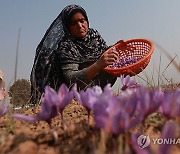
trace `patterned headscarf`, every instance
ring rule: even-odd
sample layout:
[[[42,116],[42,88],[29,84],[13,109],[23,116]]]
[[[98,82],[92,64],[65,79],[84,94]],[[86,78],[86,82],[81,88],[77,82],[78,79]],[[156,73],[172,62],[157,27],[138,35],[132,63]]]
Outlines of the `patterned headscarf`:
[[[88,18],[85,10],[81,7],[77,5],[70,5],[63,9],[62,14],[61,12],[62,23],[64,30],[65,34],[66,33],[59,44],[58,51],[56,52],[59,52],[59,60],[61,64],[72,63],[78,63],[91,62],[97,60],[107,48],[106,42],[102,38],[97,30],[90,28],[88,28],[88,32],[84,38],[81,38],[79,39],[72,36],[69,31],[69,25],[72,15],[77,12],[81,12],[85,18],[89,26]]]
[[[87,21],[88,21],[87,15],[86,12],[81,6],[77,5],[69,5],[65,7],[58,16],[53,22],[49,28],[46,32],[41,42],[38,47],[40,51],[40,49],[52,50],[56,50],[58,46],[58,44],[62,39],[64,36],[65,35],[70,35],[69,32],[68,28],[68,24],[70,20],[70,19],[75,12],[80,11],[84,16]]]

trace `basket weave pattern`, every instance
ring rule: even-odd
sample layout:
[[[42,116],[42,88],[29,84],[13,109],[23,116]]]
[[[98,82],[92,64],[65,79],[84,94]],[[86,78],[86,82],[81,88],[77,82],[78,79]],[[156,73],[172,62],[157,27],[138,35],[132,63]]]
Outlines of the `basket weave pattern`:
[[[107,66],[109,67],[104,68],[104,70],[115,76],[120,76],[121,74],[128,75],[132,76],[137,74],[143,71],[146,67],[150,61],[152,53],[153,53],[154,49],[153,43],[151,41],[144,39],[131,39],[133,40],[128,40],[124,42],[119,43],[114,46],[118,52],[119,54],[119,58],[120,60],[128,58],[133,59],[131,58],[135,58],[139,60],[138,61],[127,66],[125,66],[118,68],[114,68]],[[107,50],[112,50],[113,47],[111,47],[111,48]]]

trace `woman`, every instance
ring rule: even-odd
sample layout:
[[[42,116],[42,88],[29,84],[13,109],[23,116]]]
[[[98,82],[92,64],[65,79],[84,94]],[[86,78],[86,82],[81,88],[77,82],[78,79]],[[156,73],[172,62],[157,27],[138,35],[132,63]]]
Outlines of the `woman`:
[[[31,74],[31,81],[32,103],[36,103],[39,101],[40,97],[43,92],[46,85],[49,85],[55,89],[58,89],[61,83],[66,83],[70,87],[75,83],[77,83],[79,89],[84,89],[91,86],[96,85],[103,87],[108,83],[114,84],[117,78],[103,71],[103,68],[114,63],[118,57],[118,53],[115,51],[106,51],[108,47],[105,42],[96,29],[89,28],[89,23],[87,15],[85,11],[81,6],[75,5],[69,5],[64,8],[57,18],[53,22],[40,43],[37,48],[34,63]]]

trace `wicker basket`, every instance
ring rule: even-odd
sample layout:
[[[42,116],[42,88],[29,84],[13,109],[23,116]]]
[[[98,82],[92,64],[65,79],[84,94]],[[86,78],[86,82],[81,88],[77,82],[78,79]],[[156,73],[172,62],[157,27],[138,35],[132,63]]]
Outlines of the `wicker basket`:
[[[152,42],[148,40],[144,39],[132,39],[122,42],[121,42],[108,49],[109,50],[113,50],[113,47],[115,47],[119,54],[120,59],[133,58],[135,58],[139,60],[127,66],[123,66],[118,68],[113,68],[109,66],[107,66],[104,70],[113,75],[119,77],[121,74],[133,76],[143,71],[146,67],[150,61],[151,57],[152,54],[154,50],[154,46]]]

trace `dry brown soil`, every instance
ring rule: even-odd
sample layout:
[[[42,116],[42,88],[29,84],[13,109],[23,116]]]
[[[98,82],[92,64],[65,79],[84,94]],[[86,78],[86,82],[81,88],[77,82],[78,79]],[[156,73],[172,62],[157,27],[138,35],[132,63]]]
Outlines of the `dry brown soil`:
[[[87,118],[87,113],[85,109],[75,101],[73,101],[64,109],[64,116],[65,126],[63,129],[61,125],[61,120],[60,116],[53,119],[52,124],[55,131],[52,131],[58,135],[56,139],[46,122],[30,122],[22,121],[11,118],[10,113],[0,119],[0,154],[6,154],[4,153],[13,154],[62,154],[66,153],[75,154],[113,153],[120,153],[124,146],[125,151],[129,149],[129,147],[123,144],[124,139],[122,139],[123,134],[117,137],[110,135],[108,137],[101,131],[94,128],[94,123],[92,114],[88,125]],[[165,120],[159,113],[154,113],[146,119],[145,126],[140,125],[130,131],[132,133],[144,130],[144,134],[149,134],[151,138],[159,137],[161,132],[162,127],[165,121]],[[41,107],[35,107],[29,109],[10,111],[13,112],[20,112],[24,114],[31,115],[36,114]],[[172,153],[175,154],[180,152],[180,145],[172,146]],[[153,145],[153,150],[156,151],[159,145]]]

